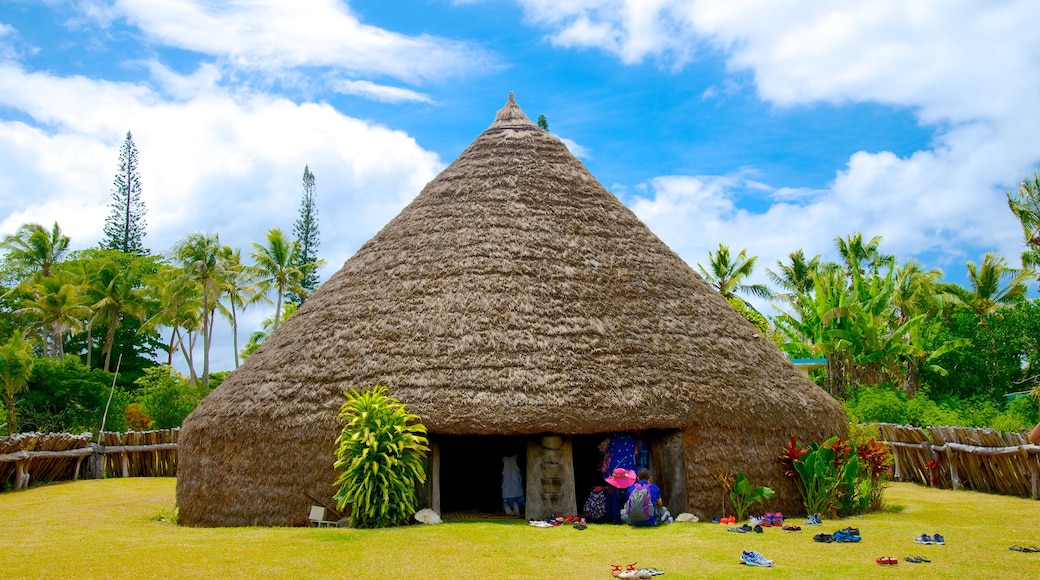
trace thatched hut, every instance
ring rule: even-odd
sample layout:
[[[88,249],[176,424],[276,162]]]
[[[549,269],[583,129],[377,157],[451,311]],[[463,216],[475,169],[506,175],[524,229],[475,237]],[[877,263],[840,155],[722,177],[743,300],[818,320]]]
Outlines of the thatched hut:
[[[181,432],[177,499],[182,523],[201,526],[284,525],[307,515],[312,496],[331,501],[335,440],[341,427],[336,418],[346,389],[384,385],[428,426],[433,448],[423,502],[439,512],[474,509],[494,503],[504,455],[518,455],[525,477],[528,518],[578,511],[590,484],[596,483],[596,445],[612,432],[636,432],[647,443],[651,467],[673,513],[686,510],[705,517],[721,513],[725,500],[714,473],[743,471],[754,484],[770,485],[778,492],[767,508],[797,512],[801,501],[792,482],[784,478],[777,456],[789,436],[819,441],[844,430],[844,416],[837,402],[799,373],[781,353],[592,176],[559,139],[530,122],[511,97],[491,126],[316,292],[297,313],[188,417]]]

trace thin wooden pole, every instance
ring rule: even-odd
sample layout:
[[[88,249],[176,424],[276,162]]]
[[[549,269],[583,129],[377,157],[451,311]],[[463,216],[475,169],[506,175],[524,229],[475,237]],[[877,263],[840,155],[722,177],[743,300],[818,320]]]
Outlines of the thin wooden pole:
[[[104,427],[107,419],[107,415],[113,394],[121,363],[122,353],[120,353],[117,359],[117,364],[113,378],[109,396],[106,405],[98,435],[98,441],[101,442],[101,434],[104,430]]]

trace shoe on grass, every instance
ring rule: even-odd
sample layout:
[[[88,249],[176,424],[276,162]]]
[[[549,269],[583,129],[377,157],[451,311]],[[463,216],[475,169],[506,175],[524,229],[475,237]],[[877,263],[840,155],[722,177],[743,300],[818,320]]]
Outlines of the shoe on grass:
[[[913,542],[920,544],[933,544],[934,542],[933,538],[926,534],[922,534],[915,538]]]
[[[933,536],[932,537],[933,543],[939,545],[943,545],[945,544],[945,540],[943,536],[937,533]]]
[[[774,561],[768,559],[756,552],[746,552],[742,554],[742,560],[745,565],[756,567],[770,567],[773,565]]]

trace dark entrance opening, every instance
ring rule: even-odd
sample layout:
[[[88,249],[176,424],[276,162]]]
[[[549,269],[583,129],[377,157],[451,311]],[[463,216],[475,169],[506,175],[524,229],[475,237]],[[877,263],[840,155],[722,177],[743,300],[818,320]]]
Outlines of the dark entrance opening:
[[[591,435],[573,435],[573,455],[575,479],[575,495],[578,511],[581,512],[591,489],[596,486],[604,484],[604,479],[600,471],[600,465],[602,457],[597,447],[610,435],[606,434],[593,434]]]
[[[604,475],[602,471],[603,455],[599,446],[614,434],[611,433],[602,433],[587,435],[573,435],[573,451],[575,479],[575,496],[579,513],[583,510],[584,504],[592,488],[604,484]],[[660,459],[654,452],[656,447],[658,455],[662,432],[655,430],[636,432],[628,432],[641,442],[641,448],[645,454],[644,460],[654,476],[655,483],[662,487],[662,494],[667,485],[662,477],[663,474],[658,474],[655,466],[659,465]]]
[[[460,512],[503,513],[501,490],[503,465],[502,457],[515,455],[522,474],[526,474],[527,441],[523,436],[506,436],[490,435],[472,436],[438,435],[436,439],[440,449],[440,501],[441,513]]]

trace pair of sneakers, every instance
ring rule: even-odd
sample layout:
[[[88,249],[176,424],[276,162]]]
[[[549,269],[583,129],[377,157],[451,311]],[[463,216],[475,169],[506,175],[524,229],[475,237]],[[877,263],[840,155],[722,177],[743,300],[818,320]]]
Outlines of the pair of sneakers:
[[[861,541],[861,537],[858,528],[853,528],[849,527],[844,529],[836,531],[832,534],[833,541],[843,543],[852,543]]]
[[[725,517],[718,519],[718,523],[728,525],[735,525],[737,521],[735,516],[728,516],[730,517]]]
[[[915,543],[922,544],[934,544],[943,545],[945,544],[945,540],[943,536],[937,533],[933,536],[929,536],[928,534],[922,534],[914,539]]]
[[[780,512],[769,512],[762,516],[761,521],[762,519],[761,525],[768,527],[782,527],[784,523],[784,515]]]
[[[755,567],[771,567],[775,561],[767,559],[765,556],[753,551],[742,551],[740,558],[741,565],[742,564]]]
[[[664,572],[653,568],[645,568],[635,569],[634,565],[630,565],[626,571],[615,574],[615,577],[625,580],[632,579],[647,579],[664,574]]]
[[[818,513],[814,513],[806,520],[806,525],[822,525],[822,521]]]

